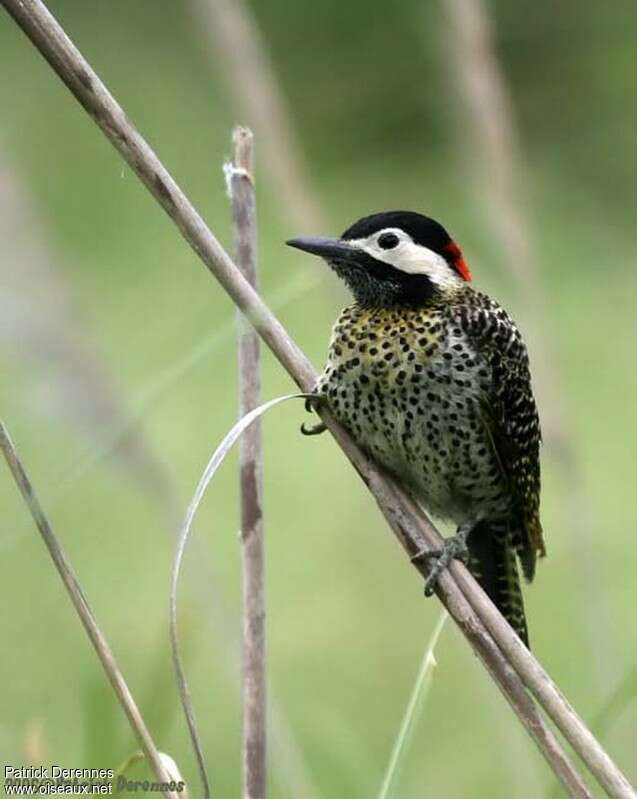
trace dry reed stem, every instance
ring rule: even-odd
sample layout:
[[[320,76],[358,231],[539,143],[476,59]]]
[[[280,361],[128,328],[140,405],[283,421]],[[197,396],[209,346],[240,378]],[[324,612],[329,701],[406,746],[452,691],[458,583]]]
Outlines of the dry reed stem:
[[[594,665],[601,687],[605,687],[614,676],[612,655],[617,649],[612,637],[608,601],[597,581],[593,522],[587,492],[577,460],[577,444],[566,399],[568,395],[559,366],[559,358],[547,324],[550,301],[545,292],[523,185],[524,161],[513,99],[497,49],[494,9],[484,0],[445,0],[453,52],[462,52],[463,58],[451,57],[449,64],[459,91],[467,150],[472,152],[473,183],[487,222],[500,249],[507,259],[507,268],[517,280],[520,297],[524,300],[520,321],[527,328],[532,347],[536,389],[541,412],[544,437],[562,470],[566,483],[564,518],[572,531],[576,531],[574,560],[581,566],[579,579],[590,605],[583,620],[590,647],[603,650],[607,657],[597,659]]]
[[[243,0],[191,0],[196,16],[198,30],[204,33],[208,51],[212,40],[223,68],[223,79],[239,116],[247,122],[256,133],[263,156],[260,161],[291,219],[301,228],[318,229],[325,227],[324,215],[310,184],[307,167],[290,108],[280,84],[265,41],[250,6]]]
[[[240,493],[243,587],[242,677],[242,730],[243,794],[245,799],[263,799],[266,795],[266,666],[265,643],[264,557],[263,482],[263,458],[261,424],[258,418],[239,440]],[[257,232],[253,140],[252,132],[239,126],[233,133],[233,163],[227,166],[227,176],[232,205],[236,259],[238,268],[253,287],[257,287]],[[238,313],[238,359],[239,417],[243,416],[260,404],[261,384],[260,342],[254,328],[247,325],[244,317]]]
[[[46,546],[81,621],[136,737],[153,772],[160,783],[170,783],[171,779],[164,767],[161,757],[147,728],[120,669],[87,601],[72,567],[51,527],[35,493],[4,424],[0,420],[0,447],[15,481]],[[163,796],[174,799],[178,796],[174,791],[162,791]]]
[[[309,361],[240,272],[147,143],[130,122],[116,101],[40,0],[1,0],[4,6],[180,229],[184,237],[248,319],[287,371],[304,391],[311,391],[316,375]],[[449,572],[442,575],[437,593],[462,631],[481,658],[571,797],[587,797],[591,794],[526,692],[524,685],[533,693],[612,799],[635,799],[635,794],[626,778],[584,724],[534,657],[523,645],[489,599],[462,564],[455,562]],[[321,416],[345,453],[375,497],[384,515],[405,550],[412,556],[423,548],[438,548],[441,537],[422,511],[414,506],[410,498],[359,449],[348,434],[334,422],[326,410],[321,410]],[[415,565],[424,575],[427,569],[416,561]]]
[[[538,265],[539,260],[532,236],[522,185],[522,159],[513,103],[495,47],[495,34],[491,14],[484,0],[444,0],[450,25],[449,36],[453,43],[453,53],[462,52],[462,58],[452,57],[450,63],[460,95],[467,149],[472,152],[473,184],[487,224],[491,229],[495,240],[506,259],[507,269],[517,280],[520,294],[524,299],[521,322],[528,328],[536,355],[534,359],[537,388],[541,402],[545,438],[554,444],[556,452],[570,469],[573,456],[572,433],[564,407],[561,375],[556,367],[556,354],[547,335],[544,310],[547,304]]]
[[[109,427],[122,424],[127,409],[119,400],[114,383],[87,337],[73,317],[73,292],[62,267],[61,258],[31,195],[26,178],[16,166],[5,141],[0,141],[0,239],[3,243],[3,257],[0,263],[0,319],[0,347],[10,353],[19,348],[21,358],[32,367],[31,376],[39,381],[30,405],[46,418],[58,418],[95,442]],[[143,489],[163,498],[166,490],[167,477],[164,466],[149,448],[140,429],[130,428],[113,452],[120,465],[131,474]],[[20,258],[20,269],[15,269],[15,261]]]

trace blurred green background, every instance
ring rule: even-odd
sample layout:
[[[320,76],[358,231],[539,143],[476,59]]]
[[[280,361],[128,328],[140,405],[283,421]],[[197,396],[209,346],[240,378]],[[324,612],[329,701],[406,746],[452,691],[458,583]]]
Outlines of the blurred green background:
[[[347,298],[333,274],[281,244],[290,235],[339,232],[365,213],[394,208],[416,209],[440,219],[463,246],[477,286],[495,294],[523,324],[535,362],[541,417],[555,422],[543,458],[543,517],[549,552],[526,596],[533,650],[633,781],[637,776],[635,675],[636,531],[633,501],[637,439],[635,213],[637,186],[635,66],[637,7],[627,0],[610,4],[497,2],[484,6],[495,32],[488,61],[504,79],[517,136],[510,151],[486,153],[461,81],[475,71],[476,53],[461,40],[456,2],[271,0],[242,7],[259,35],[298,139],[302,173],[324,220],[302,213],[272,165],[283,144],[238,95],[247,85],[228,56],[223,5],[155,0],[54,0],[53,11],[220,238],[231,248],[230,213],[221,170],[235,122],[252,124],[257,134],[261,286],[266,299],[318,368],[322,363],[333,319]],[[169,578],[176,531],[204,465],[236,417],[234,308],[149,195],[8,16],[0,15],[1,364],[1,412],[161,749],[173,755],[199,795],[194,764],[173,678],[167,634]],[[297,431],[305,415],[301,403],[278,407],[265,421],[268,645],[271,710],[271,797],[370,797],[377,793],[421,655],[440,611],[437,601],[424,601],[421,582],[384,526],[373,501],[329,437],[305,440]],[[53,762],[69,767],[117,767],[135,748],[131,734],[7,471],[2,471],[0,753],[5,763]],[[540,756],[456,629],[449,623],[440,640],[433,686],[393,796],[549,797],[555,785]],[[180,615],[184,653],[216,797],[240,795],[239,611],[240,595],[236,460],[233,456],[217,476],[198,516],[181,586]],[[531,249],[532,283],[518,278],[498,232],[498,171],[512,155],[515,175],[500,196],[515,203]],[[264,398],[290,392],[292,383],[268,352],[264,354]]]

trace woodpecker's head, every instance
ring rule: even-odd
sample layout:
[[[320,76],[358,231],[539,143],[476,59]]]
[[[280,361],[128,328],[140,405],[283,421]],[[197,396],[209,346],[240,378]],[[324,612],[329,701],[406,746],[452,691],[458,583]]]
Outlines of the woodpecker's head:
[[[365,306],[420,305],[454,290],[472,278],[458,246],[438,222],[415,212],[393,211],[374,214],[361,219],[348,228],[339,238],[306,237],[287,240],[288,245],[323,257],[334,271],[346,282],[357,302]]]

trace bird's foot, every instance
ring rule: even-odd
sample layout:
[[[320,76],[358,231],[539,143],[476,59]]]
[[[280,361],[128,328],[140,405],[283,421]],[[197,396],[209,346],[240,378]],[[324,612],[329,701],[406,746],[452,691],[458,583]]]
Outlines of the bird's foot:
[[[437,582],[442,571],[448,567],[452,560],[457,559],[466,565],[469,560],[469,552],[466,541],[470,528],[461,526],[456,534],[445,539],[442,548],[434,550],[423,550],[412,557],[412,561],[420,560],[433,561],[425,584],[424,593],[427,597],[433,595]]]
[[[306,436],[310,436],[319,435],[327,430],[326,425],[321,421],[316,424],[309,426],[303,423],[300,428],[301,433]],[[323,398],[318,395],[315,396],[317,397],[307,398],[305,402],[305,408],[307,412],[314,412],[317,407],[323,402]]]

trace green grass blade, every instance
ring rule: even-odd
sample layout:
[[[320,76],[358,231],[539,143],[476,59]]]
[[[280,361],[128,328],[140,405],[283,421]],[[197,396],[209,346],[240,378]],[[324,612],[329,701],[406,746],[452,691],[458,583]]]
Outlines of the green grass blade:
[[[397,736],[393,748],[390,759],[379,794],[379,799],[389,799],[393,787],[397,780],[403,760],[412,738],[415,726],[422,712],[431,684],[436,663],[434,652],[448,616],[444,609],[440,615],[429,641],[422,659],[419,671]]]

